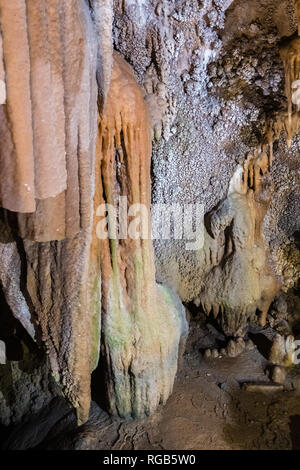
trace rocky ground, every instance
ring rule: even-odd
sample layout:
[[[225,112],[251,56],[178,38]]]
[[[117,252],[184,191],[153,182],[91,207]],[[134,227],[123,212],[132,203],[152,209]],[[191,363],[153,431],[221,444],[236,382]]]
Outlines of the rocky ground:
[[[246,349],[237,357],[219,356],[214,358],[205,357],[204,350],[209,347],[220,346],[220,336],[216,337],[215,328],[199,326],[199,321],[192,320],[187,346],[177,377],[173,393],[166,406],[161,408],[151,417],[145,420],[126,422],[116,419],[112,419],[93,402],[89,422],[76,429],[74,413],[62,402],[57,399],[41,414],[33,416],[30,422],[21,425],[8,436],[7,430],[2,436],[2,447],[13,449],[28,448],[51,449],[73,449],[144,450],[165,449],[169,450],[184,449],[245,449],[249,450],[264,449],[275,450],[300,449],[300,366],[287,370],[287,376],[283,389],[269,387],[273,384],[268,375],[271,365],[265,357],[265,344],[261,339],[264,335],[264,330],[251,336],[256,346],[252,349]],[[263,384],[267,385],[263,391]]]

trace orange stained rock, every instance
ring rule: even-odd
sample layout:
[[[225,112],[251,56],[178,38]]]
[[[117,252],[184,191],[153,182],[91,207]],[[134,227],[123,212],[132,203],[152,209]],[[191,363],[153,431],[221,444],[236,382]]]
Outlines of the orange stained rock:
[[[148,112],[141,90],[135,79],[132,69],[118,54],[114,54],[114,64],[109,91],[103,113],[100,117],[99,131],[100,153],[101,162],[100,163],[102,183],[100,201],[117,206],[119,196],[127,196],[128,207],[134,204],[142,204],[149,210],[150,206],[150,169],[151,149],[150,128]],[[126,285],[125,272],[130,273],[131,264],[130,259],[136,251],[142,250],[145,264],[142,270],[147,273],[150,287],[154,281],[154,266],[151,240],[135,240],[128,238],[124,240],[117,240],[116,256],[112,256],[111,260],[107,259],[102,265],[105,272],[109,265],[113,269],[120,269],[122,282]],[[108,241],[103,241],[102,259],[105,255],[109,258],[111,252],[108,248]],[[147,227],[144,227],[145,231],[150,239],[150,219],[148,211]],[[127,289],[133,289],[136,287],[127,282]],[[125,270],[128,261],[129,269]]]
[[[295,82],[299,81],[300,75],[300,37],[296,37],[283,45],[280,52],[282,60],[284,65],[285,77],[285,90],[288,102],[288,118],[287,127],[288,141],[292,140],[294,129],[292,119],[293,107],[294,109],[293,102],[293,89]]]

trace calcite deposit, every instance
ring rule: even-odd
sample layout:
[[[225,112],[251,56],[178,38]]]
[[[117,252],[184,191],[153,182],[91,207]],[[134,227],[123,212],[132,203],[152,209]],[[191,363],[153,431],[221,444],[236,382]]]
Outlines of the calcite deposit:
[[[12,230],[10,241],[2,240],[3,254],[9,254],[10,263],[2,263],[2,281],[7,300],[14,314],[31,333],[35,330],[37,340],[49,356],[52,373],[63,388],[65,395],[78,410],[80,421],[85,420],[89,412],[91,366],[90,361],[92,312],[88,306],[90,245],[93,219],[94,163],[97,117],[97,37],[89,9],[85,1],[59,2],[26,2],[22,0],[13,4],[1,3],[0,14],[7,99],[5,105],[1,106],[1,186],[1,202],[4,209],[3,220]]]
[[[187,327],[184,309],[176,295],[166,287],[156,284],[152,243],[150,235],[150,212],[146,212],[146,217],[140,221],[142,237],[118,239],[116,235],[110,240],[106,239],[100,242],[102,282],[102,332],[104,361],[103,366],[106,370],[107,396],[111,411],[125,417],[138,417],[149,414],[154,411],[159,403],[165,403],[171,392],[177,368],[179,345],[182,337],[187,335]],[[136,81],[132,70],[120,56],[115,55],[110,88],[103,112],[100,116],[99,129],[99,155],[100,159],[99,204],[104,203],[117,207],[119,196],[127,197],[127,205],[140,211],[150,208],[150,167],[151,147],[148,111],[141,90]],[[112,234],[116,224],[112,214],[108,213],[108,227]]]
[[[1,283],[11,311],[29,333],[47,353],[52,374],[60,386],[64,395],[77,411],[78,422],[82,424],[88,418],[91,392],[91,373],[98,363],[100,344],[102,348],[103,373],[107,374],[105,386],[111,412],[119,415],[140,417],[151,412],[170,395],[175,377],[181,339],[187,332],[184,308],[174,292],[156,284],[152,240],[98,241],[96,213],[98,204],[114,204],[116,184],[130,205],[142,203],[148,212],[149,233],[151,140],[147,106],[133,72],[122,58],[112,55],[112,9],[109,1],[82,2],[19,2],[15,5],[0,5],[3,52],[7,98],[1,109],[2,162],[1,204],[4,209],[2,214]],[[98,151],[95,159],[97,122],[99,120]],[[17,79],[23,69],[22,82]]]
[[[256,151],[253,155],[249,155],[243,166],[238,166],[231,180],[227,197],[210,215],[208,224],[208,232],[204,249],[209,271],[206,276],[200,295],[195,301],[198,306],[201,302],[207,316],[212,311],[214,317],[220,321],[223,331],[229,336],[243,336],[249,323],[258,321],[264,326],[266,322],[266,317],[271,303],[280,289],[280,283],[270,268],[269,263],[267,249],[262,236],[262,225],[270,200],[271,195],[265,175],[270,167],[270,157],[264,151]],[[210,236],[216,241],[212,245]]]
[[[8,344],[7,364],[0,364],[0,425],[6,426],[26,423],[31,413],[46,417],[47,428],[71,409],[76,411],[76,424],[83,424],[96,412],[90,396],[116,419],[143,418],[153,413],[171,396],[188,331],[186,312],[190,311],[199,339],[192,334],[193,353],[201,354],[197,364],[247,354],[258,364],[255,335],[262,334],[270,347],[261,362],[259,377],[272,365],[268,379],[285,386],[286,366],[293,368],[292,348],[288,347],[299,335],[300,219],[299,125],[300,109],[300,4],[299,0],[73,0],[0,0],[0,346]],[[167,210],[172,203],[182,208],[192,204],[203,209],[203,244],[187,250],[186,240],[174,237],[176,216],[168,236],[151,240],[151,226],[167,225]],[[151,210],[151,203],[161,204],[162,212]],[[119,214],[126,200],[126,222]],[[2,363],[7,349],[1,350]],[[277,388],[263,383],[268,390]]]

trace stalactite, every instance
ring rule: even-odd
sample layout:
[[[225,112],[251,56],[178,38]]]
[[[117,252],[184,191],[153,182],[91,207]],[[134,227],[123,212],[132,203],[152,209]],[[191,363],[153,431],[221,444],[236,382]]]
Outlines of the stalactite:
[[[117,206],[119,194],[127,197],[128,207],[137,204],[142,204],[148,211],[144,227],[146,239],[108,239],[100,241],[102,281],[102,319],[103,359],[107,372],[107,396],[111,412],[124,416],[140,417],[153,411],[160,402],[165,402],[171,392],[176,371],[180,338],[186,329],[184,313],[178,298],[164,287],[156,285],[152,244],[149,234],[150,226],[149,214],[150,202],[150,166],[151,148],[149,119],[147,109],[140,89],[128,64],[119,56],[115,54],[111,84],[103,114],[100,118],[99,129],[99,150],[101,183],[97,202]],[[113,221],[111,216],[109,222],[112,228]]]
[[[279,112],[275,118],[268,121],[264,141],[270,145],[272,145],[273,141],[279,138],[282,131],[284,131],[286,136],[288,146],[290,146],[293,138],[299,128],[300,122],[300,95],[299,91],[300,83],[300,37],[296,36],[291,39],[289,38],[284,41],[280,50],[280,55],[284,66],[285,82],[285,92],[287,100],[287,112]],[[298,14],[300,18],[300,4],[297,0],[296,5]]]
[[[3,218],[12,229],[10,240],[1,235],[0,250],[6,261],[1,264],[0,277],[5,295],[13,313],[48,354],[53,375],[62,388],[65,396],[76,408],[79,424],[87,420],[90,406],[90,375],[98,360],[100,336],[100,278],[98,257],[92,237],[93,216],[94,173],[97,126],[97,102],[98,90],[96,76],[98,40],[87,3],[83,0],[60,1],[54,0],[35,2],[28,0],[18,0],[12,4],[0,1],[7,101],[0,109],[0,134],[2,139],[0,153],[1,177],[0,185],[1,203],[7,209]],[[14,263],[6,262],[15,255]]]
[[[217,318],[226,334],[237,336],[243,333],[248,322],[259,320],[262,326],[266,325],[267,314],[271,303],[281,286],[280,280],[276,278],[270,267],[268,249],[262,235],[264,219],[271,199],[272,187],[268,182],[273,161],[273,143],[284,132],[288,146],[299,129],[300,119],[299,105],[300,65],[300,37],[284,40],[280,51],[285,73],[285,91],[288,105],[286,111],[282,111],[267,121],[260,145],[246,157],[243,166],[239,165],[230,182],[227,198],[210,215],[210,230],[218,243],[214,245],[208,240],[204,250],[214,251],[214,258],[222,261],[211,263],[211,269],[208,273],[199,297],[195,299],[196,306],[201,304],[207,316],[213,310],[215,318]],[[297,13],[300,14],[300,2],[296,0]],[[224,250],[224,242],[228,246]]]
[[[243,165],[238,166],[230,182],[227,197],[210,215],[209,226],[215,245],[209,237],[204,247],[205,251],[209,250],[214,252],[213,262],[204,282],[199,298],[195,300],[196,305],[202,304],[205,313],[209,316],[211,309],[222,330],[229,336],[243,336],[249,323],[254,323],[258,320],[264,326],[269,307],[281,285],[269,266],[268,251],[262,235],[263,223],[270,201],[271,190],[267,180],[270,163],[270,156],[267,147],[263,146],[248,155]]]

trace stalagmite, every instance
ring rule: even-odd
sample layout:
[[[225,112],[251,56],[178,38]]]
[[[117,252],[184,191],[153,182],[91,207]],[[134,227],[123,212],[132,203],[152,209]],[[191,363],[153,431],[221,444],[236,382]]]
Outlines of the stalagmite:
[[[14,313],[34,339],[43,344],[49,356],[51,369],[65,396],[77,410],[78,423],[85,422],[89,413],[91,372],[97,366],[100,346],[100,314],[103,309],[103,361],[107,363],[108,373],[107,389],[111,411],[123,415],[141,416],[154,410],[160,402],[165,402],[171,392],[176,371],[180,339],[186,331],[186,322],[182,305],[175,295],[164,287],[156,285],[151,239],[98,241],[96,221],[92,213],[101,202],[116,203],[117,187],[128,199],[128,205],[143,204],[148,212],[150,207],[150,168],[151,146],[147,109],[141,92],[128,65],[116,55],[111,87],[112,59],[112,1],[108,0],[58,2],[58,0],[42,1],[18,0],[12,6],[0,1],[0,18],[3,41],[3,68],[0,67],[0,78],[6,81],[7,101],[0,109],[0,134],[2,141],[0,152],[1,175],[0,182],[2,233],[0,250],[6,260],[16,257],[10,275],[7,261],[1,265],[0,277],[7,300]],[[101,110],[106,107],[100,118],[97,178],[94,186],[97,115],[97,95]],[[147,211],[146,224],[150,234],[150,217]],[[10,233],[6,236],[4,227],[10,227]],[[94,208],[92,199],[96,188]]]
[[[127,196],[128,207],[138,207],[141,211],[140,205],[146,208],[146,217],[140,225],[145,238],[107,239],[100,241],[101,268],[102,274],[102,340],[102,365],[106,370],[107,398],[111,412],[124,416],[140,417],[151,413],[159,403],[165,403],[171,392],[176,371],[181,336],[186,334],[187,327],[183,308],[175,295],[165,287],[156,285],[152,244],[149,228],[150,188],[150,166],[151,148],[149,119],[147,109],[140,89],[128,64],[115,53],[111,84],[103,114],[100,118],[99,131],[98,157],[100,161],[99,189],[97,203],[117,206],[119,196]],[[109,228],[112,229],[114,222],[109,214]]]
[[[213,265],[205,280],[198,300],[204,305],[211,305],[217,319],[227,336],[243,336],[249,322],[256,322],[258,312],[261,324],[265,324],[267,312],[274,297],[280,288],[280,284],[269,266],[267,248],[262,235],[262,225],[270,200],[270,189],[266,183],[265,178],[269,167],[270,157],[265,149],[260,148],[249,154],[243,166],[238,166],[230,182],[227,198],[210,214],[210,227],[212,235],[217,242],[217,250],[220,254],[214,258],[221,260]],[[209,249],[209,240],[203,250]]]

